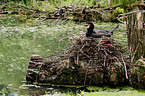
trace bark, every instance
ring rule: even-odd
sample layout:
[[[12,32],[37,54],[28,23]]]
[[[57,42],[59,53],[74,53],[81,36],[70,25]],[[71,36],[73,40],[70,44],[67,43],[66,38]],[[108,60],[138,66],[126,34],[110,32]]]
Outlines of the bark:
[[[132,12],[128,14],[127,19],[127,26],[128,34],[127,32],[128,40],[128,45],[130,48],[131,61],[132,63],[141,58],[141,57],[145,57],[145,54],[144,56],[145,48],[144,50],[145,46],[144,42],[145,40],[144,41],[145,37],[144,39],[145,35],[145,27],[144,25],[145,21],[144,17],[145,19],[145,12],[143,11],[134,11],[136,12]]]

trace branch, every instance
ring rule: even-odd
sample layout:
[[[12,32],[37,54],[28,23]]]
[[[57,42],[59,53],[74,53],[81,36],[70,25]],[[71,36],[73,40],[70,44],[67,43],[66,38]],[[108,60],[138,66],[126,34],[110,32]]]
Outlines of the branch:
[[[128,78],[127,71],[126,64],[122,55],[121,53],[122,60],[124,65],[125,70],[125,74],[127,80]]]

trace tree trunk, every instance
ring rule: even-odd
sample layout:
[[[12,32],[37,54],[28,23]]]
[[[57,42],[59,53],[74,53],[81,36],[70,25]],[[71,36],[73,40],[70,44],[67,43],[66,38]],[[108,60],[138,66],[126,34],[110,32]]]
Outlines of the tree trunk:
[[[127,17],[127,26],[128,34],[127,32],[128,38],[128,44],[130,49],[131,55],[131,62],[134,63],[134,62],[142,57],[144,57],[145,59],[145,53],[144,55],[145,51],[145,11],[138,10],[138,11],[130,13]]]

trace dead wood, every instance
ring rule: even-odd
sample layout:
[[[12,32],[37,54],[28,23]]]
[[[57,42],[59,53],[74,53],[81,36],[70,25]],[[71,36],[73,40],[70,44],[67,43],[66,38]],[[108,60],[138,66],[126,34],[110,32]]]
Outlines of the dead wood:
[[[65,54],[58,56],[52,56],[48,58],[44,58],[43,63],[43,65],[41,61],[41,63],[35,62],[37,63],[33,65],[38,65],[42,67],[37,67],[38,73],[37,71],[37,75],[32,78],[32,76],[28,74],[36,74],[36,72],[30,72],[29,69],[26,76],[28,82],[34,81],[36,78],[35,82],[42,83],[46,83],[65,84],[70,84],[89,85],[101,85],[105,84],[110,85],[118,85],[121,81],[123,85],[123,83],[127,78],[125,74],[128,74],[126,70],[128,70],[126,67],[125,61],[122,57],[122,54],[125,52],[121,49],[123,48],[117,44],[112,39],[107,37],[102,37],[104,38],[79,38],[71,47],[68,51],[64,52]],[[32,65],[32,62],[30,62],[30,65]],[[35,66],[30,66],[33,67]]]

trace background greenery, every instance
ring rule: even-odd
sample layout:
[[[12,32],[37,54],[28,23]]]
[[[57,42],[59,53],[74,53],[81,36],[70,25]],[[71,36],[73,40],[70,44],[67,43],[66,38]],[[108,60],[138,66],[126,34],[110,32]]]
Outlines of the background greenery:
[[[52,10],[55,10],[57,8],[61,8],[65,6],[88,6],[97,5],[98,3],[103,7],[107,7],[108,5],[108,0],[2,0],[1,3],[9,1],[14,1],[16,3],[27,5],[27,6],[36,8],[42,10],[40,9],[50,10],[48,11]],[[130,4],[131,4],[138,1],[143,1],[141,0],[109,0],[112,2],[111,5],[119,4],[120,3],[124,4],[124,6],[125,8],[125,5]]]

